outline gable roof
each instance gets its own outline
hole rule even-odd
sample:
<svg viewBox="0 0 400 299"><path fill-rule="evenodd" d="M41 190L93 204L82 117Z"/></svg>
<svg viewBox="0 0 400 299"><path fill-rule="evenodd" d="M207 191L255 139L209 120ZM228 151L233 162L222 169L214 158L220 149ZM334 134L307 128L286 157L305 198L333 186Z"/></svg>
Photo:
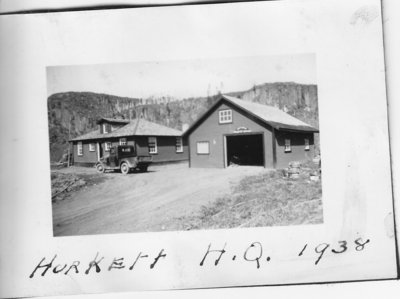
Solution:
<svg viewBox="0 0 400 299"><path fill-rule="evenodd" d="M255 117L261 121L269 125L278 130L285 130L313 132L317 132L319 130L306 123L275 107L252 102L243 100L230 96L222 95L220 99L204 114L183 133L186 135L192 131L201 123L208 117L210 111L217 107L221 102L225 101L245 112Z"/></svg>
<svg viewBox="0 0 400 299"><path fill-rule="evenodd" d="M129 123L111 132L102 135L98 129L94 131L88 133L69 140L71 141L77 141L99 139L103 139L120 137L135 136L181 136L182 132L178 130L174 129L161 125L140 118L127 122Z"/></svg>

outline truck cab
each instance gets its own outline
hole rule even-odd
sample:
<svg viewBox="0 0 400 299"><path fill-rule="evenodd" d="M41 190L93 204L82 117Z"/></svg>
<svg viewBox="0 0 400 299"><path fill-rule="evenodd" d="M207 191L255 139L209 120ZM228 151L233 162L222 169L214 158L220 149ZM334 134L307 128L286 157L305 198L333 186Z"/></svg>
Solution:
<svg viewBox="0 0 400 299"><path fill-rule="evenodd" d="M138 156L136 150L135 146L129 145L119 145L110 148L109 155L102 158L97 162L95 166L98 172L104 173L107 170L120 170L122 174L127 174L132 171L137 170L142 172L146 172L148 167L152 162L152 156Z"/></svg>

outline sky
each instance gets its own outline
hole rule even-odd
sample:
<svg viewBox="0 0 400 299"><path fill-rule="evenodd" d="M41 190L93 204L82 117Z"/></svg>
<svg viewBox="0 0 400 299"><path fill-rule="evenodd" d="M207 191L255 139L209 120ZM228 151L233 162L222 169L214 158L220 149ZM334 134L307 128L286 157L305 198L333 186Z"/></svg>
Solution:
<svg viewBox="0 0 400 299"><path fill-rule="evenodd" d="M221 92L227 92L247 90L256 84L279 82L293 82L307 84L317 84L315 54L307 53L292 55L266 56L238 57L232 58L166 61L140 62L94 65L64 66L53 66L47 67L47 87L49 96L55 93L72 91L81 92L94 92L126 97L141 98L164 96L171 96L177 98L197 97L211 95Z"/></svg>

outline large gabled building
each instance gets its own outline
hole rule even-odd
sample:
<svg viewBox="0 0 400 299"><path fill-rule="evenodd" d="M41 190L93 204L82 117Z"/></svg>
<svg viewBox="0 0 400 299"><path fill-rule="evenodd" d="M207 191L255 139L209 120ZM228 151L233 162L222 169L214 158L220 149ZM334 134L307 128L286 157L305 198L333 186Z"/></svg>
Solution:
<svg viewBox="0 0 400 299"><path fill-rule="evenodd" d="M97 121L99 128L96 130L70 140L73 150L73 161L75 165L88 166L93 165L102 157L107 154L112 146L121 145L135 145L138 155L152 155L154 163L172 162L176 162L188 160L188 148L187 143L182 137L181 131L164 126L139 118L132 120L102 118Z"/></svg>
<svg viewBox="0 0 400 299"><path fill-rule="evenodd" d="M185 131L184 138L188 138L189 148L189 167L213 167L222 168L233 164L244 165L257 165L269 168L286 168L289 162L305 160L314 157L314 135L318 130L277 108L223 95L211 108Z"/></svg>

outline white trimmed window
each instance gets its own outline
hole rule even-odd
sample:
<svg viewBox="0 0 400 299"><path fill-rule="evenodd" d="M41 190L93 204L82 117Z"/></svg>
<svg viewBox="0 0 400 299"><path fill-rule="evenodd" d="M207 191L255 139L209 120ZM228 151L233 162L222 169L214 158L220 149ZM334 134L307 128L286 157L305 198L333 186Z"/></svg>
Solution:
<svg viewBox="0 0 400 299"><path fill-rule="evenodd" d="M197 142L197 154L208 154L210 153L209 148L209 142L207 141L200 141L202 142Z"/></svg>
<svg viewBox="0 0 400 299"><path fill-rule="evenodd" d="M177 137L176 140L176 152L178 153L182 153L183 151L183 142L182 137Z"/></svg>
<svg viewBox="0 0 400 299"><path fill-rule="evenodd" d="M95 150L95 143L90 143L89 146L89 150L90 152L94 152Z"/></svg>
<svg viewBox="0 0 400 299"><path fill-rule="evenodd" d="M109 133L108 132L108 127L106 123L103 123L103 134Z"/></svg>
<svg viewBox="0 0 400 299"><path fill-rule="evenodd" d="M122 145L127 145L127 138L120 138L119 140L119 144Z"/></svg>
<svg viewBox="0 0 400 299"><path fill-rule="evenodd" d="M152 154L157 154L157 141L156 137L148 137L148 141L149 153Z"/></svg>
<svg viewBox="0 0 400 299"><path fill-rule="evenodd" d="M78 142L77 145L77 155L79 156L83 156L83 146L82 142Z"/></svg>
<svg viewBox="0 0 400 299"><path fill-rule="evenodd" d="M227 109L225 110L220 110L219 113L219 123L221 124L228 123L232 123L232 111L231 109Z"/></svg>
<svg viewBox="0 0 400 299"><path fill-rule="evenodd" d="M111 142L106 142L105 145L105 151L110 151L111 146Z"/></svg>
<svg viewBox="0 0 400 299"><path fill-rule="evenodd" d="M306 138L305 141L305 150L308 151L310 150L310 146L309 139Z"/></svg>
<svg viewBox="0 0 400 299"><path fill-rule="evenodd" d="M285 139L285 152L291 152L291 140L289 139Z"/></svg>

